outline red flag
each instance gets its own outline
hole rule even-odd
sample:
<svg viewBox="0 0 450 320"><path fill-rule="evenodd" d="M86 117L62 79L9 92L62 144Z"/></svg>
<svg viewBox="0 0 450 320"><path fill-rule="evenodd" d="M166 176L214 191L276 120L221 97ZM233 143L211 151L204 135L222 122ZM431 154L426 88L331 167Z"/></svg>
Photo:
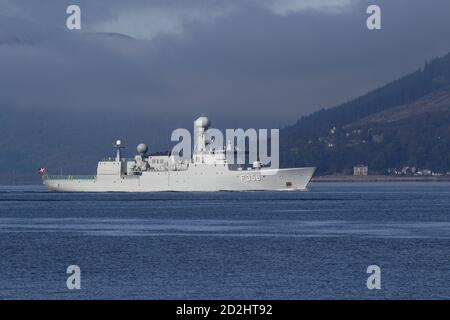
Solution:
<svg viewBox="0 0 450 320"><path fill-rule="evenodd" d="M42 168L38 168L37 172L39 173L37 174L44 174L45 172L45 168L41 167Z"/></svg>

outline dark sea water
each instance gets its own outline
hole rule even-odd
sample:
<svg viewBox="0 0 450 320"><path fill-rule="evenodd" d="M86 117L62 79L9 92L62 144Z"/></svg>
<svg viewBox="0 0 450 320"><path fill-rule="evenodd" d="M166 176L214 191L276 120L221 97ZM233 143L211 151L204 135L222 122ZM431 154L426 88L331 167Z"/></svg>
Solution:
<svg viewBox="0 0 450 320"><path fill-rule="evenodd" d="M40 186L24 187L0 186L0 298L5 299L224 299L361 299L409 298L420 299L450 298L450 183L317 183L310 185L310 192L181 193L123 194L119 193L89 194L49 193ZM66 268L73 263L81 268L81 290L69 290L66 286ZM381 290L367 290L367 267L373 263L381 267Z"/></svg>

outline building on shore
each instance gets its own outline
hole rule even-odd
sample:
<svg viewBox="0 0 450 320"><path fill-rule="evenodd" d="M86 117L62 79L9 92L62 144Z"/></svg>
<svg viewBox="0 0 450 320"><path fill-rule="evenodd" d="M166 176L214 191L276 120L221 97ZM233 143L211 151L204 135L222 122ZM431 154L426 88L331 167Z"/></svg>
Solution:
<svg viewBox="0 0 450 320"><path fill-rule="evenodd" d="M353 175L356 176L367 176L368 174L368 166L360 164L361 165L354 166L353 169Z"/></svg>

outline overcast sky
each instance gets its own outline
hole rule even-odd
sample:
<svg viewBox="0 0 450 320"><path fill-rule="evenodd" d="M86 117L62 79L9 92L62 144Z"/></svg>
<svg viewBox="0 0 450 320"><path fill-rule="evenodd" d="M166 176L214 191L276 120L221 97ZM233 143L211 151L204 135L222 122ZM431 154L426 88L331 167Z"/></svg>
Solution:
<svg viewBox="0 0 450 320"><path fill-rule="evenodd" d="M164 118L175 116L193 118L202 112L214 119L238 117L266 124L271 121L276 125L294 123L300 116L320 108L333 106L362 94L419 68L425 61L450 51L450 0L372 0L229 0L127 1L110 0L64 1L0 0L0 110L7 108L53 108L84 112L97 108ZM370 31L366 28L366 9L369 4L378 4L382 10L382 30ZM82 30L70 31L66 28L66 7L74 3L81 7Z"/></svg>

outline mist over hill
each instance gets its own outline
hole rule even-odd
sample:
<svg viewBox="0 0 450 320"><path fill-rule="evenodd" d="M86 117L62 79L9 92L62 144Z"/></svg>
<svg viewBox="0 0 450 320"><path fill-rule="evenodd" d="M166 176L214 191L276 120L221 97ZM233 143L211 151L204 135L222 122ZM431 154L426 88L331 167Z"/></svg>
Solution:
<svg viewBox="0 0 450 320"><path fill-rule="evenodd" d="M305 166L314 165L319 167L319 174L331 174L350 173L354 165L367 164L372 173L386 173L389 168L400 168L407 166L426 168L443 173L450 170L450 53L445 56L428 61L424 67L404 77L392 82L365 95L336 107L322 110L301 118L295 125L287 127L281 132L281 161L283 166Z"/></svg>
<svg viewBox="0 0 450 320"><path fill-rule="evenodd" d="M420 69L356 99L333 108L324 109L302 118L294 125L286 127L280 131L280 159L282 167L301 166L319 166L318 174L340 174L351 173L354 165L367 164L371 173L386 173L389 168L401 168L405 166L428 168L436 172L446 172L450 170L450 54L427 63ZM126 142L125 156L133 156L137 143L144 142L149 144L151 152L170 150L170 134L174 128L190 128L195 117L161 117L149 112L136 114L125 109L120 111L90 110L61 110L37 108L5 108L0 115L0 145L2 152L0 159L0 184L39 183L39 176L35 174L38 167L43 166L51 173L66 173L91 174L95 171L98 160L113 155L112 145L116 138L121 138ZM214 126L220 128L259 127L261 123L244 123L237 121L239 115L229 115L229 118L212 119Z"/></svg>
<svg viewBox="0 0 450 320"><path fill-rule="evenodd" d="M115 152L112 146L117 139L121 139L125 147L123 153L125 157L134 157L137 144L144 142L149 146L150 153L165 152L170 149L175 143L170 141L172 131L177 128L185 128L192 132L195 118L201 115L196 113L170 116L159 114L153 111L151 107L145 112L139 112L125 108L121 110L94 109L90 110L83 109L49 108L16 108L4 106L0 115L0 147L2 151L0 158L0 184L19 184L40 183L40 177L36 172L38 167L45 167L49 174L91 174L95 172L99 160L108 157L114 156ZM270 120L258 119L253 123L230 114L229 116L215 117L210 117L214 127L221 129L227 128L268 127Z"/></svg>

